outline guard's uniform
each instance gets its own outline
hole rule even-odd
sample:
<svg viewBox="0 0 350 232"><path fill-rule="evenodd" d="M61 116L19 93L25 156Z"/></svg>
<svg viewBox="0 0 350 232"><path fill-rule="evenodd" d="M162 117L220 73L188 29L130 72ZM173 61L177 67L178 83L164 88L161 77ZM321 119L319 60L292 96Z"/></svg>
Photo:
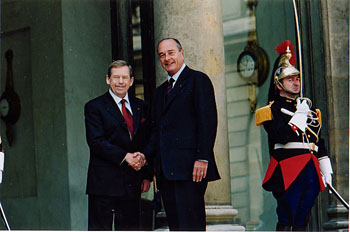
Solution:
<svg viewBox="0 0 350 232"><path fill-rule="evenodd" d="M270 154L270 161L263 183L263 188L268 191L272 192L277 201L277 211L279 223L286 225L298 227L305 227L307 224L309 211L310 211L319 192L324 190L325 187L321 176L318 158L327 157L324 142L323 140L318 138L318 134L321 124L321 113L316 109L312 122L308 119L309 126L304 135L297 127L287 124L296 110L296 100L292 100L281 96L277 96L274 102L256 111L256 125L263 125L268 134Z"/></svg>

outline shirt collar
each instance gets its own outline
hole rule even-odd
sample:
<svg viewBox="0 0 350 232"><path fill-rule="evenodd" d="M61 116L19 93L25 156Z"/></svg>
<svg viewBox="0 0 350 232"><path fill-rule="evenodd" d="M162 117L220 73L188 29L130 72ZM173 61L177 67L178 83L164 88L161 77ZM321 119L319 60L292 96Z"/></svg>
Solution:
<svg viewBox="0 0 350 232"><path fill-rule="evenodd" d="M122 99L125 99L128 104L129 102L128 93L125 94L127 95L123 98L121 98L116 95L110 88L109 91L109 92L116 103L118 104L120 103Z"/></svg>
<svg viewBox="0 0 350 232"><path fill-rule="evenodd" d="M171 77L171 76L168 75L168 80L169 82L170 78L173 78L175 83L182 72L183 70L186 66L186 65L184 62L183 64L179 71Z"/></svg>

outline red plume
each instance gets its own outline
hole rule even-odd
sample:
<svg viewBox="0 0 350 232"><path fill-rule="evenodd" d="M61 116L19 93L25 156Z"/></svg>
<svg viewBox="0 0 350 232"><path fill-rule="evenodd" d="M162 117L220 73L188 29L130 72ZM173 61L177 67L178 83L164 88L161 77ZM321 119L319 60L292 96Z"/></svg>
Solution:
<svg viewBox="0 0 350 232"><path fill-rule="evenodd" d="M280 56L281 55L285 54L288 46L289 46L289 50L291 51L292 56L290 60L289 61L291 65L295 66L296 60L295 51L294 53L294 48L295 48L292 42L288 40L285 41L277 46L275 50L276 50L277 54L278 52Z"/></svg>

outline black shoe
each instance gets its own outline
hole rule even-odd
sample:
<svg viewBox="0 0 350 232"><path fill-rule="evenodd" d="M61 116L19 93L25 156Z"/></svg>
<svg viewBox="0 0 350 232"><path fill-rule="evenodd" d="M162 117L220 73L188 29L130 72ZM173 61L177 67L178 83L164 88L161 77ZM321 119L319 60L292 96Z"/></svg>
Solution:
<svg viewBox="0 0 350 232"><path fill-rule="evenodd" d="M293 226L292 231L307 231L307 227L305 226Z"/></svg>
<svg viewBox="0 0 350 232"><path fill-rule="evenodd" d="M276 231L291 231L291 226L285 225L278 223L277 223L276 227Z"/></svg>

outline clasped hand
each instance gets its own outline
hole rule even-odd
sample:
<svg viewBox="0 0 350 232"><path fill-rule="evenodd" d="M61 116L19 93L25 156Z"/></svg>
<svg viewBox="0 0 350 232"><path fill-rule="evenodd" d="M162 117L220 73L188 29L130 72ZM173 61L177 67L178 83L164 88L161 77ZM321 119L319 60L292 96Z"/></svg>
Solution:
<svg viewBox="0 0 350 232"><path fill-rule="evenodd" d="M307 127L307 123L308 115L310 111L309 104L308 106L307 100L297 99L297 109L295 113L289 122L289 124L295 125L297 127L303 132L305 133L306 127Z"/></svg>
<svg viewBox="0 0 350 232"><path fill-rule="evenodd" d="M145 165L146 161L145 155L140 152L136 152L134 153L127 153L125 157L125 161L135 170L138 171Z"/></svg>

